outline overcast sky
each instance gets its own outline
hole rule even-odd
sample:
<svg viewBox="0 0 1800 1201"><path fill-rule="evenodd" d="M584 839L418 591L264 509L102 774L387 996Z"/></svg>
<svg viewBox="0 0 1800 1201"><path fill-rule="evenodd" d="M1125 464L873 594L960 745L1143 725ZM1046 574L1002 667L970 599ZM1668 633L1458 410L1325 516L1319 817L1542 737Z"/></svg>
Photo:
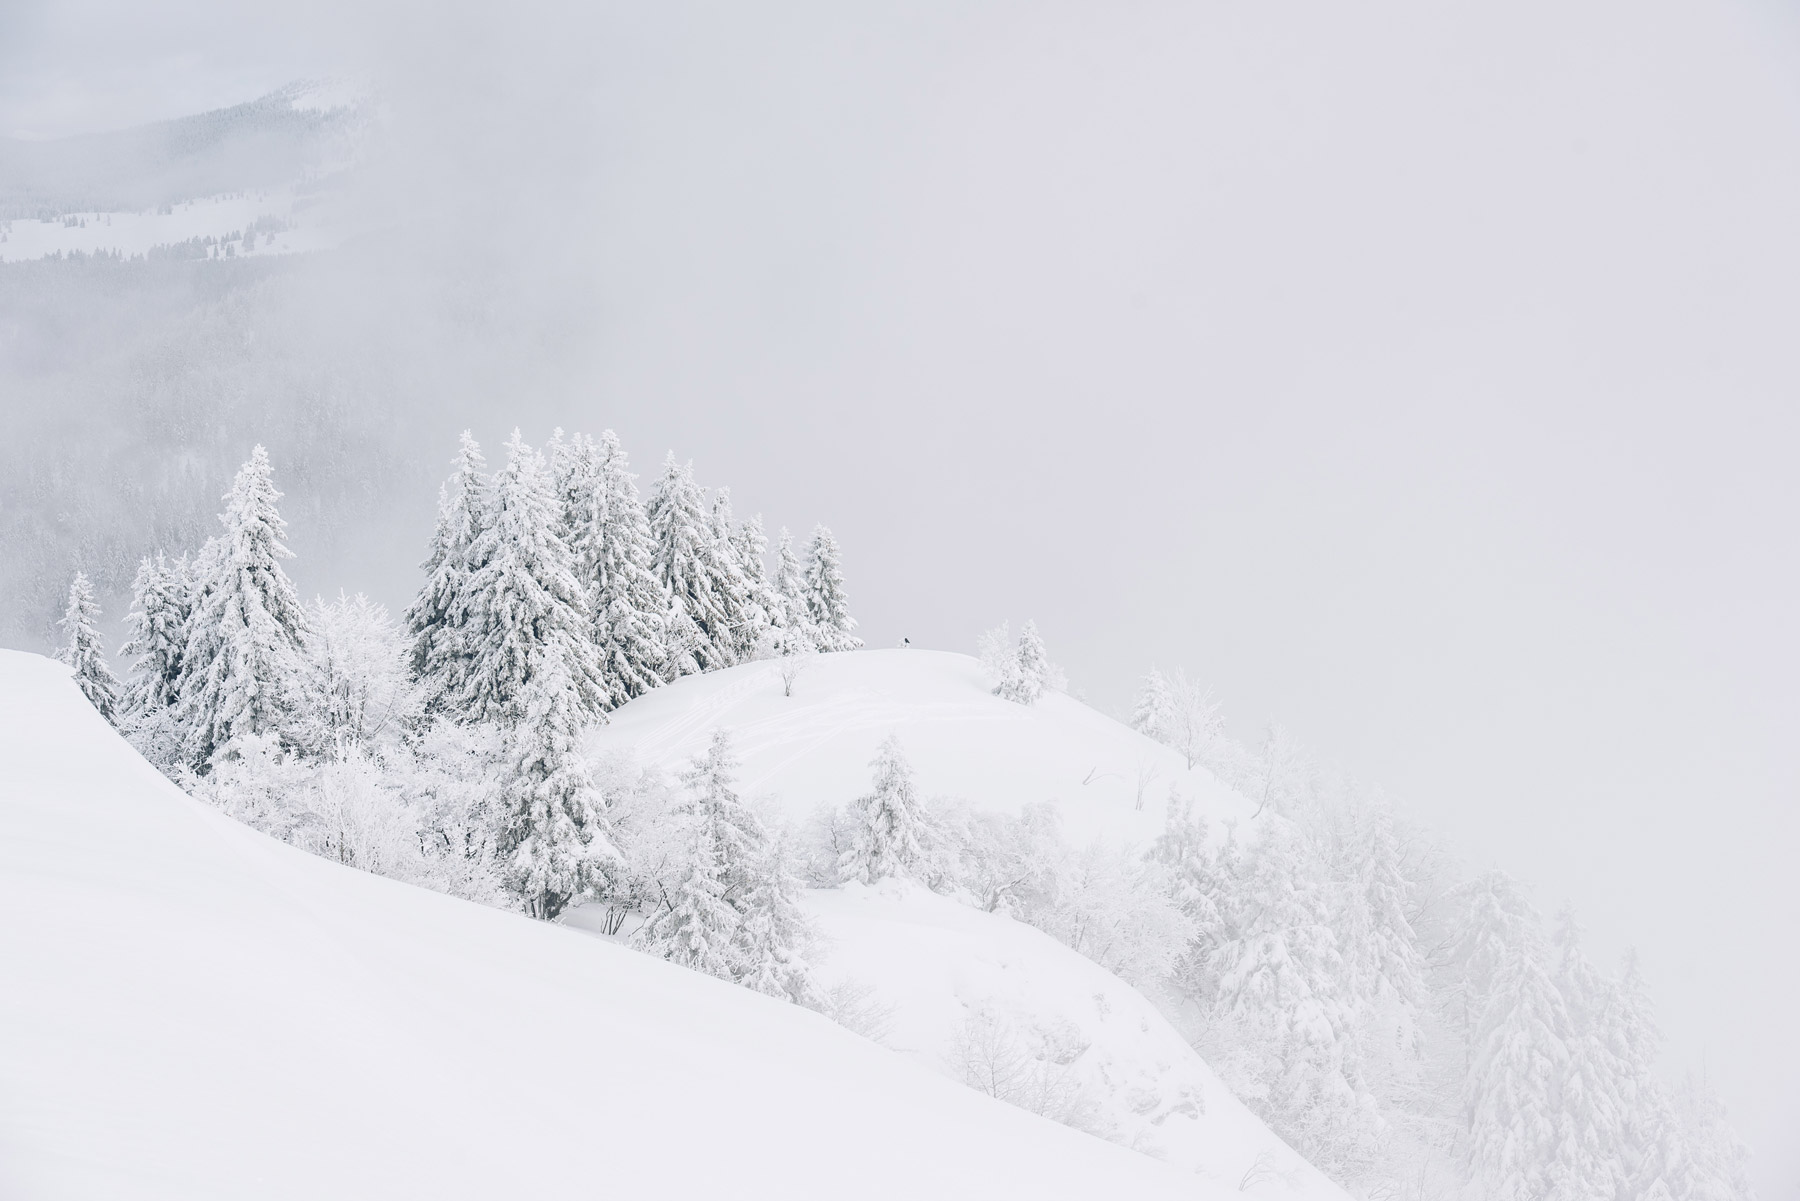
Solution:
<svg viewBox="0 0 1800 1201"><path fill-rule="evenodd" d="M834 524L869 638L968 649L985 625L1035 616L1078 689L1113 711L1152 662L1209 680L1244 737L1275 716L1330 760L1386 787L1469 856L1527 878L1546 911L1572 898L1603 959L1638 944L1679 1066L1705 1067L1755 1146L1764 1198L1800 1198L1800 966L1796 966L1800 571L1795 558L1800 412L1800 44L1792 5L1663 0L1197 3L675 6L569 14L544 3L422 27L366 7L211 5L11 4L0 10L0 132L39 137L126 125L248 99L302 74L368 69L391 96L404 189L430 235L511 262L516 285L573 332L519 395L496 397L480 436L614 425L645 471L671 446L772 524ZM403 603L429 520L429 496L357 562L296 568L309 588L363 587Z"/></svg>

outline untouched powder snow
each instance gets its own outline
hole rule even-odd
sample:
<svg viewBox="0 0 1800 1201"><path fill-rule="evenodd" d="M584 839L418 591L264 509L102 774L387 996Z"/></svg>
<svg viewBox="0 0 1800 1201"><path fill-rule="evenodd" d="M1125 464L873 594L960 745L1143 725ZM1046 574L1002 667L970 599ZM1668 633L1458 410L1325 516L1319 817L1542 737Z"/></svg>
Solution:
<svg viewBox="0 0 1800 1201"><path fill-rule="evenodd" d="M851 983L869 991L869 1000L888 1009L881 1042L954 1079L1003 1082L1004 1090L1027 1102L1047 1099L1090 1130L1197 1175L1224 1190L1254 1197L1347 1201L1346 1194L1300 1157L1241 1104L1147 998L1104 969L1030 926L941 897L910 881L886 880L871 888L857 884L806 893L806 906L825 942L818 969L823 984Z"/></svg>
<svg viewBox="0 0 1800 1201"><path fill-rule="evenodd" d="M981 808L1017 811L1025 802L1059 801L1066 837L1078 845L1098 837L1146 845L1162 831L1169 788L1176 785L1220 835L1223 821L1236 819L1247 833L1256 807L1172 750L1065 695L1049 692L1036 705L1024 706L992 696L975 659L961 654L920 650L876 650L811 656L790 697L784 695L779 662L765 661L680 680L628 703L595 736L596 749L634 753L643 763L678 763L701 753L714 727L728 727L743 765L740 786L746 797L767 796L790 818L803 821L823 805L839 805L868 791L876 748L888 734L898 734L924 796L955 796Z"/></svg>
<svg viewBox="0 0 1800 1201"><path fill-rule="evenodd" d="M1202 1198L1228 1195L1174 1169L978 1095L803 1011L564 929L443 897L312 858L234 823L182 794L131 751L84 701L62 667L36 656L0 651L0 1027L0 1195L9 1199L558 1197Z"/></svg>
<svg viewBox="0 0 1800 1201"><path fill-rule="evenodd" d="M594 736L594 748L674 770L704 749L715 727L731 730L743 793L795 823L868 791L876 748L890 734L898 734L924 795L954 796L980 808L1015 812L1029 802L1058 801L1065 837L1077 847L1096 838L1144 847L1161 831L1171 784L1208 818L1216 838L1230 820L1248 832L1256 807L1175 752L1064 695L1051 693L1029 708L993 696L974 659L957 653L886 649L810 657L789 698L775 662L760 662L684 679L632 701ZM1236 1194L1342 1201L1347 1195L1303 1160L1239 1102L1149 1000L1108 971L1030 926L957 903L906 881L809 892L804 903L825 939L812 956L824 984L850 983L866 991L869 1006L888 1010L882 1042L952 1079L968 1079L971 1060L1011 1059L1012 1069L1051 1074L1017 1087L1052 1089L1081 1125ZM1045 1054L1067 1062L1057 1071L1022 1065L1020 1057Z"/></svg>

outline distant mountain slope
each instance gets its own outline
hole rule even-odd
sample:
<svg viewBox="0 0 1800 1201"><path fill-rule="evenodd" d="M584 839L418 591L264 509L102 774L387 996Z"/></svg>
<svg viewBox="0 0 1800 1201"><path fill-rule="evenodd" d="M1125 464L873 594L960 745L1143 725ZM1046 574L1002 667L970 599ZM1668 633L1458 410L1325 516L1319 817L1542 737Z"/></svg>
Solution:
<svg viewBox="0 0 1800 1201"><path fill-rule="evenodd" d="M347 165L369 122L367 106L351 93L333 97L315 85L295 84L260 98L231 107L117 131L43 141L0 138L0 221L24 218L47 219L74 212L136 212L223 193L274 188Z"/></svg>
<svg viewBox="0 0 1800 1201"><path fill-rule="evenodd" d="M807 1012L555 927L463 903L311 858L228 821L164 782L97 717L55 663L0 651L0 1017L0 1194L10 1199L531 1197L1202 1198L1227 1195L1143 1158L946 1083Z"/></svg>
<svg viewBox="0 0 1800 1201"><path fill-rule="evenodd" d="M1146 844L1162 831L1169 788L1174 785L1218 830L1227 819L1249 824L1257 808L1200 768L1189 769L1180 755L1068 696L1053 692L1029 708L993 697L973 657L925 650L881 650L817 656L786 698L775 662L761 662L678 681L625 705L595 737L601 750L632 751L648 762L675 762L700 752L714 727L729 726L744 763L742 783L746 795L770 794L785 813L802 820L824 805L839 805L867 791L875 748L889 734L899 735L925 794L959 797L978 807L1014 811L1027 802L1058 800L1069 837L1078 842L1100 837Z"/></svg>

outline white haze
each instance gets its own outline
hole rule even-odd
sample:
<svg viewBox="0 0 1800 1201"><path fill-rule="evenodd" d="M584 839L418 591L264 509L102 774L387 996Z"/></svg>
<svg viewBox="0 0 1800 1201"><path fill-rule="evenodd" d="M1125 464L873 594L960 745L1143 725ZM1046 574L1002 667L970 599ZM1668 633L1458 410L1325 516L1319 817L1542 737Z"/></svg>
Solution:
<svg viewBox="0 0 1800 1201"><path fill-rule="evenodd" d="M1209 679L1243 735L1272 715L1355 775L1379 781L1471 855L1532 880L1544 908L1571 897L1604 956L1638 943L1679 1066L1705 1067L1752 1144L1764 1197L1800 1197L1795 881L1800 580L1794 552L1800 408L1800 43L1789 7L1681 2L1250 4L461 6L424 15L344 7L28 5L0 21L0 132L49 137L226 105L321 69L368 72L390 107L389 141L363 192L381 230L362 251L311 267L288 318L390 374L406 451L439 475L463 423L496 444L510 427L616 428L643 471L672 447L772 525L833 524L869 639L965 648L999 617L1035 617L1077 686L1112 708L1153 661ZM366 524L308 559L308 520L295 505L296 579L311 591L363 587L397 606L416 585L432 494L416 488L368 502Z"/></svg>

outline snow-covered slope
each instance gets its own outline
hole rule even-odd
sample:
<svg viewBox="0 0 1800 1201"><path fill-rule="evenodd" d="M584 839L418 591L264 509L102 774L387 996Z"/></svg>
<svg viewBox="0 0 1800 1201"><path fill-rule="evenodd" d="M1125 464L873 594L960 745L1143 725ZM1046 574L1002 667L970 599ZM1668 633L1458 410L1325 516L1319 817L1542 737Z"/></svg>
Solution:
<svg viewBox="0 0 1800 1201"><path fill-rule="evenodd" d="M821 656L808 666L787 697L775 663L757 663L683 680L627 704L595 737L596 748L672 768L701 751L716 726L731 729L744 793L797 822L867 791L875 748L890 733L898 734L924 793L958 797L976 806L1015 812L1027 802L1057 800L1067 836L1078 844L1097 838L1143 846L1162 830L1169 789L1174 784L1219 831L1226 820L1252 826L1255 807L1171 750L1068 697L1054 693L1028 708L992 696L973 658L944 652L885 650ZM1253 1196L1340 1199L1346 1196L1251 1115L1146 998L1111 973L1031 927L898 882L811 892L805 901L826 941L813 957L826 983L851 982L869 990L869 1002L890 1009L888 1045L952 1078L967 1078L969 1057L1041 1053L1049 1041L1068 1067L1057 1087L1080 1089L1089 1112L1084 1125L1227 1189Z"/></svg>
<svg viewBox="0 0 1800 1201"><path fill-rule="evenodd" d="M937 896L915 883L889 880L874 886L809 891L805 904L824 939L819 970L824 984L848 983L869 990L869 1000L886 1006L884 1044L950 1077L992 1084L997 1075L1006 1094L1068 1110L1083 1127L1165 1161L1229 1191L1253 1197L1343 1201L1346 1195L1279 1139L1240 1103L1148 999L1110 973L1030 926Z"/></svg>
<svg viewBox="0 0 1800 1201"><path fill-rule="evenodd" d="M9 1198L418 1198L649 1195L664 1197L1224 1197L1175 1170L955 1086L811 1014L570 931L474 906L313 859L222 818L165 782L105 726L55 663L0 651L0 1078L0 1195Z"/></svg>
<svg viewBox="0 0 1800 1201"><path fill-rule="evenodd" d="M1067 833L1077 843L1099 837L1145 844L1163 829L1166 799L1172 783L1219 829L1226 819L1248 823L1255 808L1199 767L1189 771L1182 756L1066 695L1051 693L1029 708L992 696L973 657L923 650L880 650L817 656L785 697L777 662L761 662L679 681L629 703L595 736L598 749L633 752L645 762L677 762L700 752L714 727L729 727L744 764L741 783L746 796L769 795L788 816L803 820L823 804L840 804L867 791L875 748L890 733L898 734L925 794L958 797L980 807L1015 811L1029 801L1059 800Z"/></svg>

